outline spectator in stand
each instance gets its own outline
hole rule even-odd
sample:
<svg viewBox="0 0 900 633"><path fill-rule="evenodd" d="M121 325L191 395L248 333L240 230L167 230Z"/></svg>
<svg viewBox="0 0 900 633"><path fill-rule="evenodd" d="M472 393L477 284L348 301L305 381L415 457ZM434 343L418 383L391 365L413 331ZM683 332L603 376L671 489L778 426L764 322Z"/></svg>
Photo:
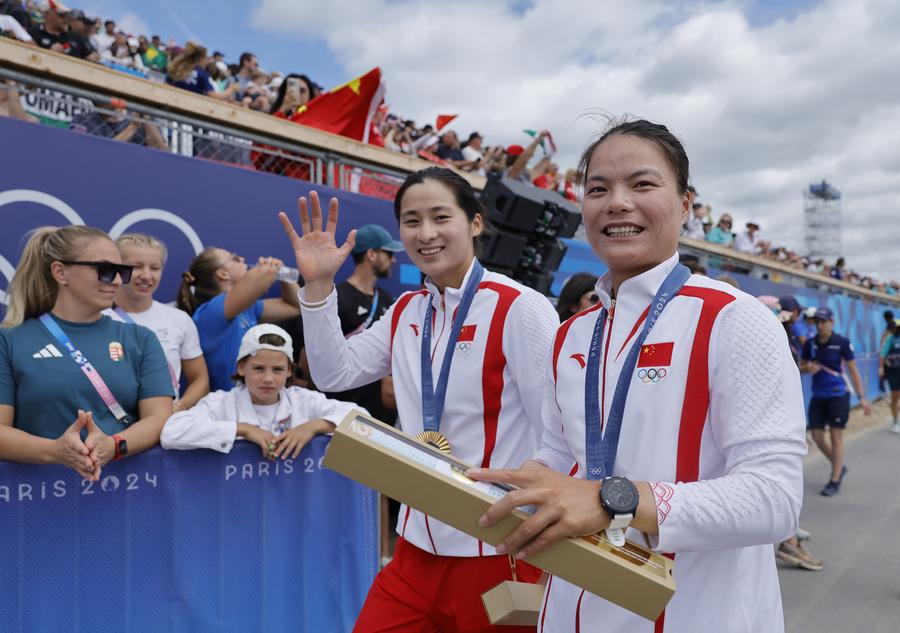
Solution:
<svg viewBox="0 0 900 633"><path fill-rule="evenodd" d="M28 30L17 17L21 13L13 11L13 7L5 2L0 2L0 36L10 37L26 43L35 43ZM31 20L28 20L29 25Z"/></svg>
<svg viewBox="0 0 900 633"><path fill-rule="evenodd" d="M115 36L113 44L106 50L101 52L101 56L103 61L110 64L117 64L138 71L144 71L144 65L139 50L139 44L138 40L119 31Z"/></svg>
<svg viewBox="0 0 900 633"><path fill-rule="evenodd" d="M754 221L746 222L746 229L743 233L738 234L734 241L733 246L737 251L754 255L759 254L763 249L767 250L768 245L760 240L758 235L760 228L759 224Z"/></svg>
<svg viewBox="0 0 900 633"><path fill-rule="evenodd" d="M849 402L850 396L843 372L845 364L866 415L871 414L871 407L865 397L865 391L855 361L854 351L849 340L833 332L834 316L829 308L819 307L816 312L817 336L807 340L802 352L801 372L813 373L813 396L809 404L808 415L808 426L818 447L833 465L830 480L819 494L826 496L832 496L838 493L843 479L848 470L844 463L843 431L849 418ZM825 440L825 427L830 431L830 443Z"/></svg>
<svg viewBox="0 0 900 633"><path fill-rule="evenodd" d="M34 26L31 13L31 7L26 7L26 5L19 0L0 0L0 15L5 15L12 19L18 27L25 31L25 37L20 37L21 33L12 35L22 41L33 41L28 33ZM10 30L17 27L10 24ZM1 25L0 30L4 30Z"/></svg>
<svg viewBox="0 0 900 633"><path fill-rule="evenodd" d="M563 186L563 194L565 198L572 202L577 204L580 202L581 196L579 193L580 189L578 182L578 172L574 169L568 169L565 174Z"/></svg>
<svg viewBox="0 0 900 633"><path fill-rule="evenodd" d="M257 70L252 72L252 81L245 87L241 101L242 105L251 109L259 111L268 112L271 110L271 95L268 87L269 77L262 71Z"/></svg>
<svg viewBox="0 0 900 633"><path fill-rule="evenodd" d="M116 23L111 20L107 20L104 24L104 31L99 33L95 36L96 42L95 48L102 53L102 52L110 49L115 41L116 37Z"/></svg>
<svg viewBox="0 0 900 633"><path fill-rule="evenodd" d="M513 180L517 180L523 182L531 183L534 177L543 172L545 164L549 162L549 157L545 156L533 169L529 171L528 164L541 142L549 135L549 130L542 130L533 140L526 149L519 145L512 145L508 147L506 151L507 159L507 168L505 176Z"/></svg>
<svg viewBox="0 0 900 633"><path fill-rule="evenodd" d="M709 206L695 201L692 205L692 211L686 222L683 235L692 239L703 240L706 234L703 227L704 220L708 217Z"/></svg>
<svg viewBox="0 0 900 633"><path fill-rule="evenodd" d="M218 391L203 398L197 406L173 415L162 430L161 446L169 450L189 450L203 448L229 454L237 437L259 445L264 459L296 459L306 444L317 435L333 432L336 426L358 404L328 399L322 394L299 387L286 387L287 380L291 374L293 349L291 336L279 326L263 323L248 330L242 340L238 351L235 378L237 386L229 391Z"/></svg>
<svg viewBox="0 0 900 633"><path fill-rule="evenodd" d="M391 127L384 139L386 148L399 152L407 154L413 154L413 141L410 135L410 121L405 121L397 120Z"/></svg>
<svg viewBox="0 0 900 633"><path fill-rule="evenodd" d="M180 411L191 407L209 392L209 379L196 325L186 312L154 300L153 294L159 285L167 256L167 249L161 241L148 235L128 233L115 240L124 263L133 267L132 277L130 282L119 287L114 308L103 313L116 320L141 325L153 331L162 346L166 358L170 377L176 394L180 394L180 382L183 372L186 386L183 395L175 400L172 411Z"/></svg>
<svg viewBox="0 0 900 633"><path fill-rule="evenodd" d="M156 45L148 41L144 35L139 37L139 51L141 54L143 63L146 67L165 74L168 62L168 58L165 50L160 48Z"/></svg>
<svg viewBox="0 0 900 633"><path fill-rule="evenodd" d="M235 83L229 85L225 92L217 94L214 84L205 68L207 64L207 49L193 42L188 42L182 52L172 59L167 68L167 82L175 86L186 90L224 100L229 100L239 89L239 84Z"/></svg>
<svg viewBox="0 0 900 633"><path fill-rule="evenodd" d="M892 320L888 330L888 335L883 342L879 357L879 377L880 381L886 380L889 387L891 398L890 406L892 418L892 426L891 431L896 434L900 434L900 393L900 320Z"/></svg>
<svg viewBox="0 0 900 633"><path fill-rule="evenodd" d="M557 164L551 162L547 162L543 172L539 174L534 179L532 184L536 187L543 189L554 191L558 191L560 180L559 169Z"/></svg>
<svg viewBox="0 0 900 633"><path fill-rule="evenodd" d="M98 109L77 115L70 124L70 129L80 132L111 139L117 141L139 145L144 145L158 149L167 149L168 145L155 125L138 113L133 113L130 118L124 108L115 108L111 111Z"/></svg>
<svg viewBox="0 0 900 633"><path fill-rule="evenodd" d="M94 20L86 17L82 10L73 10L66 15L68 27L68 42L70 47L69 54L80 59L96 62L100 61L100 54L90 42L90 30L93 26Z"/></svg>
<svg viewBox="0 0 900 633"><path fill-rule="evenodd" d="M556 309L561 323L565 321L576 314L597 304L600 299L595 289L598 277L589 273L577 273L565 281L560 293L556 305Z"/></svg>
<svg viewBox="0 0 900 633"><path fill-rule="evenodd" d="M471 133L461 151L464 160L468 161L472 167L466 170L481 176L486 176L486 172L484 165L486 161L484 153L482 151L482 144L483 138L477 131Z"/></svg>
<svg viewBox="0 0 900 633"><path fill-rule="evenodd" d="M832 278L840 280L844 280L847 274L845 266L845 260L843 257L839 257L836 262L833 268L831 268L829 273Z"/></svg>
<svg viewBox="0 0 900 633"><path fill-rule="evenodd" d="M21 103L21 100L17 85L10 80L6 80L4 83L0 84L0 117L9 117L31 122L38 123L38 119L25 111Z"/></svg>
<svg viewBox="0 0 900 633"><path fill-rule="evenodd" d="M253 53L247 52L243 52L239 59L239 68L236 73L233 73L232 82L238 86L236 94L239 99L243 98L244 92L248 85L252 82L254 71L258 70L258 62L256 57Z"/></svg>
<svg viewBox="0 0 900 633"><path fill-rule="evenodd" d="M731 230L732 224L732 220L731 216L727 214L723 214L720 219L717 225L706 234L705 238L708 242L727 246L731 244L734 238Z"/></svg>
<svg viewBox="0 0 900 633"><path fill-rule="evenodd" d="M156 446L163 423L171 415L173 392L162 349L156 337L146 328L115 322L101 313L111 306L119 285L131 279L132 266L122 264L118 249L105 233L96 228L74 225L60 228L45 227L32 231L9 289L9 304L0 332L0 460L33 463L57 463L73 469L86 479L97 482L106 463Z"/></svg>
<svg viewBox="0 0 900 633"><path fill-rule="evenodd" d="M68 24L65 16L72 10L61 3L54 0L46 0L40 4L43 17L43 24L35 25L31 30L30 35L38 46L60 53L69 54L71 49L68 36Z"/></svg>
<svg viewBox="0 0 900 633"><path fill-rule="evenodd" d="M232 376L240 342L245 332L261 321L282 321L299 316L298 287L296 283L281 282L281 298L262 298L276 281L280 270L284 265L280 259L266 257L260 258L257 265L249 271L243 256L215 247L208 247L191 261L190 269L182 275L183 279L176 302L177 307L192 315L197 326L210 377L210 390L229 390L234 386Z"/></svg>
<svg viewBox="0 0 900 633"><path fill-rule="evenodd" d="M447 131L440 136L440 142L435 153L440 158L459 169L465 170L473 168L474 164L466 160L462 152L461 145L457 134L453 131Z"/></svg>
<svg viewBox="0 0 900 633"><path fill-rule="evenodd" d="M270 111L276 117L290 120L298 108L307 104L311 99L312 89L312 82L305 74L289 74L280 85L274 102Z"/></svg>

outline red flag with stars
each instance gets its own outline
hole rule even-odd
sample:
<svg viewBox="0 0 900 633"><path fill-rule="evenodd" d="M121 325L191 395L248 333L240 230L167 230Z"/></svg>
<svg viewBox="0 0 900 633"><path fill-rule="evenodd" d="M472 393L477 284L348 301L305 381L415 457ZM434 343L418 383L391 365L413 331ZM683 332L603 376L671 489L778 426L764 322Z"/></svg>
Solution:
<svg viewBox="0 0 900 633"><path fill-rule="evenodd" d="M657 367L670 366L671 364L674 342L664 342L662 343L654 343L642 345L638 360L637 367Z"/></svg>
<svg viewBox="0 0 900 633"><path fill-rule="evenodd" d="M477 324L473 324L469 325L465 325L461 328L459 333L458 342L470 342L474 341Z"/></svg>
<svg viewBox="0 0 900 633"><path fill-rule="evenodd" d="M297 123L344 136L366 143L368 140L372 118L383 100L384 92L380 69L377 67L369 72L323 94L301 107L291 116L291 120Z"/></svg>

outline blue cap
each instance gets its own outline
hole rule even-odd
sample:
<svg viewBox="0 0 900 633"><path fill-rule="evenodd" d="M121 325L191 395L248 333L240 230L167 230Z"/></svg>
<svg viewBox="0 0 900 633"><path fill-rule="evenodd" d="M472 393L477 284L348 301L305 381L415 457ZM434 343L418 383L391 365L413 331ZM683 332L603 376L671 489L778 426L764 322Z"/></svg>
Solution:
<svg viewBox="0 0 900 633"><path fill-rule="evenodd" d="M779 302L783 310L792 311L802 311L802 308L796 298L792 294L779 298Z"/></svg>
<svg viewBox="0 0 900 633"><path fill-rule="evenodd" d="M371 249L398 252L404 250L401 242L395 240L385 228L376 224L368 224L357 229L356 242L352 252L359 253L365 252Z"/></svg>
<svg viewBox="0 0 900 633"><path fill-rule="evenodd" d="M833 321L834 319L833 311L826 307L819 307L816 311L814 319Z"/></svg>

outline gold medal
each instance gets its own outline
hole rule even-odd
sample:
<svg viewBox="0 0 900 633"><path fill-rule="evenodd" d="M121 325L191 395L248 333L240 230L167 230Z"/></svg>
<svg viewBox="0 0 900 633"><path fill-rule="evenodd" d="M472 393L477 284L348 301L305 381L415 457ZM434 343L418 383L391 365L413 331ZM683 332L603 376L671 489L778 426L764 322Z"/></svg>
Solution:
<svg viewBox="0 0 900 633"><path fill-rule="evenodd" d="M424 431L417 435L416 439L430 446L448 454L451 452L451 446L447 438L440 433L435 431Z"/></svg>

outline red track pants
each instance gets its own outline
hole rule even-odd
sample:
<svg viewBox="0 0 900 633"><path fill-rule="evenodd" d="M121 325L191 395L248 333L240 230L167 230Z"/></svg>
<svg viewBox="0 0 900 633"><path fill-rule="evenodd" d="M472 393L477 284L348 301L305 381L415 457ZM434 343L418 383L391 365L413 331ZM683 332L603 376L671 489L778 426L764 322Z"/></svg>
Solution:
<svg viewBox="0 0 900 633"><path fill-rule="evenodd" d="M354 628L354 633L534 633L536 627L493 626L489 624L481 599L481 595L503 581L512 579L509 556L461 557L437 556L424 551L399 538L397 542L393 560L377 575ZM517 580L524 582L536 582L541 576L541 570L517 560Z"/></svg>

